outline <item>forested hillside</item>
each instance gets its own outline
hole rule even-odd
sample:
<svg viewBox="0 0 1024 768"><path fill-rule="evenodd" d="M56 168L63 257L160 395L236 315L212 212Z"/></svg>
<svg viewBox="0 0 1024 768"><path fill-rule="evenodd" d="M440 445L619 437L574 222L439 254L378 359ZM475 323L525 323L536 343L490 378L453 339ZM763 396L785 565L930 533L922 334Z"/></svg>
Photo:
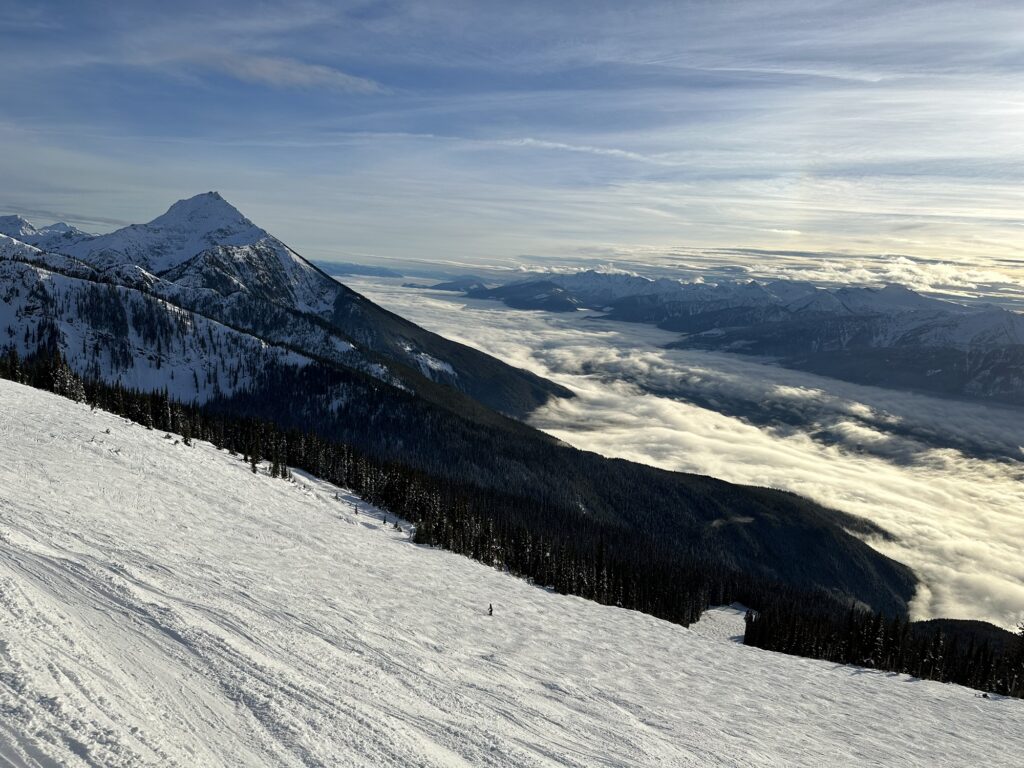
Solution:
<svg viewBox="0 0 1024 768"><path fill-rule="evenodd" d="M804 563L798 569L775 571L735 558L745 551L733 539L720 543L705 535L697 545L665 545L661 540L687 530L680 520L656 529L657 521L587 515L586 511L560 505L558 495L549 491L515 493L493 479L480 481L380 457L380 453L305 430L281 428L274 423L233 413L225 403L187 406L169 399L165 394L142 393L79 379L57 355L23 361L12 350L0 361L0 376L24 381L125 416L152 429L181 434L186 444L198 438L229 450L252 465L269 460L273 477L288 477L290 465L352 490L376 505L414 523L416 540L466 555L562 593L578 595L605 604L633 608L686 626L710 606L739 601L750 606L745 642L765 649L902 672L925 678L947 680L1012 695L1024 695L1024 643L988 625L947 628L912 624L892 604L874 608L850 604L848 592L814 582L823 577ZM700 480L686 488L686 475L658 473L677 482L675 502L685 498L694 514L719 514L731 497L701 496ZM787 515L786 502L798 497L766 491L747 500L746 510L766 517ZM394 409L372 408L375 418L339 419L341 423L369 425L377 430L402 424ZM690 532L724 527L697 520ZM609 466L628 469L639 466L617 461ZM803 545L813 548L815 539L810 533ZM779 525L782 537L796 532ZM464 469L473 465L462 460L453 464ZM574 451L557 445L555 451Z"/></svg>

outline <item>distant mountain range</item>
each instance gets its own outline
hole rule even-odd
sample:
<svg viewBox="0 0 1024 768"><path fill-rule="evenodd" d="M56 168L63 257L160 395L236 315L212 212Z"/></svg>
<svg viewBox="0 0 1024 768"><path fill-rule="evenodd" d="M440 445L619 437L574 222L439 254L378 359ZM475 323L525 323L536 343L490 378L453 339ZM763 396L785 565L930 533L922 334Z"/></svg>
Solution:
<svg viewBox="0 0 1024 768"><path fill-rule="evenodd" d="M769 357L787 366L859 383L1024 405L1024 315L989 305L969 306L927 297L902 286L823 288L801 281L690 283L664 278L655 280L627 273L588 271L569 274L547 274L493 288L468 286L468 296L500 300L513 308L564 312L586 309L602 311L608 319L652 324L682 334L671 346L722 351Z"/></svg>
<svg viewBox="0 0 1024 768"><path fill-rule="evenodd" d="M43 250L57 250L70 243L89 236L87 232L62 222L38 229L20 215L0 216L0 233Z"/></svg>

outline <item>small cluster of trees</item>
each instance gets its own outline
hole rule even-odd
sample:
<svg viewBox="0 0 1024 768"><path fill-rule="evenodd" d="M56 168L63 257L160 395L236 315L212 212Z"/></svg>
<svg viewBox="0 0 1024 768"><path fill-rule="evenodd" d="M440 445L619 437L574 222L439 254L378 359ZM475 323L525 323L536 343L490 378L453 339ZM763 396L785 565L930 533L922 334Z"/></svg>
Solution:
<svg viewBox="0 0 1024 768"><path fill-rule="evenodd" d="M957 683L977 689L1024 698L1024 623L1015 637L987 625L988 633L994 640L984 637L976 623L943 620L916 623L850 607L845 613L832 608L817 606L811 609L803 605L771 600L763 609L749 611L746 618L745 643L760 648L796 655L906 674L919 678Z"/></svg>
<svg viewBox="0 0 1024 768"><path fill-rule="evenodd" d="M729 566L715 553L659 545L658 539L612 518L583 514L560 503L557 496L540 497L511 491L493 482L475 482L469 474L455 477L375 456L360 447L299 428L286 429L270 421L229 412L222 406L179 403L163 392L140 392L94 379L83 382L54 351L22 360L12 348L0 356L0 376L60 394L120 415L152 429L180 434L187 445L199 438L241 457L255 472L262 461L269 462L271 476L289 478L291 466L354 491L369 502L413 524L416 543L442 547L528 579L542 587L640 611L687 626L710 606L737 601L754 608L747 620L745 643L761 648L948 681L1017 696L1024 695L1024 641L1001 646L942 633L928 633L901 619L856 607L821 590L808 589Z"/></svg>

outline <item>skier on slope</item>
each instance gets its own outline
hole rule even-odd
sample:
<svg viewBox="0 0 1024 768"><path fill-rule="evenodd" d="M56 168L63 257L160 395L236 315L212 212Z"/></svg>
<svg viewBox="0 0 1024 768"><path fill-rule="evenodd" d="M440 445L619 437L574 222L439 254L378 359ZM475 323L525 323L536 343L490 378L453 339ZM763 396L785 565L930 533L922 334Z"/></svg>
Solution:
<svg viewBox="0 0 1024 768"><path fill-rule="evenodd" d="M493 614L493 605L491 604L489 604L488 609L488 616L492 616Z"/></svg>

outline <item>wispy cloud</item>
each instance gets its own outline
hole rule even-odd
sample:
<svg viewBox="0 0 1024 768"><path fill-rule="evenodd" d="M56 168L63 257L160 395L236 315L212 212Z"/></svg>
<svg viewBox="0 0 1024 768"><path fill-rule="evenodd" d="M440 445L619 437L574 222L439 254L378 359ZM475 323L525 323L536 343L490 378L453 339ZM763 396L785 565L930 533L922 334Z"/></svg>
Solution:
<svg viewBox="0 0 1024 768"><path fill-rule="evenodd" d="M240 80L267 85L278 88L323 88L356 94L381 93L385 90L381 84L371 79L355 76L328 66L308 63L289 58L247 55L213 56L209 62Z"/></svg>
<svg viewBox="0 0 1024 768"><path fill-rule="evenodd" d="M47 13L42 7L17 6L0 8L0 29L5 30L36 32L46 30L59 30L63 26L53 13Z"/></svg>
<svg viewBox="0 0 1024 768"><path fill-rule="evenodd" d="M583 145L537 139L526 137L528 138L508 139L492 142L493 144L502 146L532 148L588 154L662 165L672 165L676 164L662 158L622 149Z"/></svg>

